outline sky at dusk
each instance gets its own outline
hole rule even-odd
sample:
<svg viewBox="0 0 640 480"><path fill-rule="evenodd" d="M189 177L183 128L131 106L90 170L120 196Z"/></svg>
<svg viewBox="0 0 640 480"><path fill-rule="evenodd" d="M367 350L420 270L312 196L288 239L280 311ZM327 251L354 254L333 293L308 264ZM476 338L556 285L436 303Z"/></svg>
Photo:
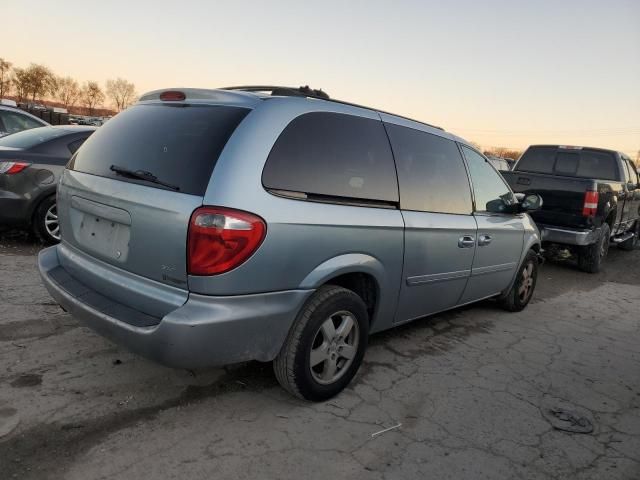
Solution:
<svg viewBox="0 0 640 480"><path fill-rule="evenodd" d="M158 88L182 86L211 88L241 84L307 85L325 90L333 97L367 105L435 124L482 145L522 148L532 143L557 143L608 147L624 151L634 158L640 149L640 0L422 1L321 1L232 2L226 1L56 1L0 0L1 35L0 56L23 68L32 62L45 64L59 75L69 75L80 81L122 77L134 82L139 93Z"/></svg>

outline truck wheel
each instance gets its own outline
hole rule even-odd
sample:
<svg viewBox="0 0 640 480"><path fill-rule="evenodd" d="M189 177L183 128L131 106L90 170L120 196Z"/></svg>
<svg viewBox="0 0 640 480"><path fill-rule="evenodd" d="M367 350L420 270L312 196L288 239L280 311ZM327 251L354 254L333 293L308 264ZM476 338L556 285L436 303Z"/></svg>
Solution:
<svg viewBox="0 0 640 480"><path fill-rule="evenodd" d="M295 396L312 401L321 401L333 397L345 388L355 375L361 364L367 345L369 329L369 321L366 307L362 299L352 291L338 286L327 285L319 288L307 302L298 315L280 352L274 361L274 370L277 378L282 387Z"/></svg>
<svg viewBox="0 0 640 480"><path fill-rule="evenodd" d="M501 307L508 311L515 312L523 310L527 305L531 299L536 286L538 269L538 259L537 255L534 251L530 250L526 256L517 274L515 281L511 288L499 301Z"/></svg>
<svg viewBox="0 0 640 480"><path fill-rule="evenodd" d="M640 220L636 220L633 229L631 230L635 235L631 238L618 244L618 247L626 251L631 251L635 249L640 243L639 236L640 238Z"/></svg>
<svg viewBox="0 0 640 480"><path fill-rule="evenodd" d="M600 235L598 239L594 244L582 247L578 255L578 264L580 269L589 273L598 273L601 269L601 265L609 250L610 238L610 228L608 224L604 223L601 227L600 231Z"/></svg>
<svg viewBox="0 0 640 480"><path fill-rule="evenodd" d="M60 242L60 232L57 212L56 197L55 195L51 195L42 201L34 213L32 226L34 234L44 243L49 244Z"/></svg>

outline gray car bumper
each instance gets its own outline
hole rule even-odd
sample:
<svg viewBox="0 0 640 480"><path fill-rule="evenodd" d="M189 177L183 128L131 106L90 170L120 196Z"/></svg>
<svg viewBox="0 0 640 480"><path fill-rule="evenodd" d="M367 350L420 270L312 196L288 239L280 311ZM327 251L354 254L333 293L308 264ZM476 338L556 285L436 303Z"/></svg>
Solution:
<svg viewBox="0 0 640 480"><path fill-rule="evenodd" d="M595 243L598 238L599 230L586 230L562 228L543 225L538 225L541 232L542 240L543 242L547 242L580 246L589 245Z"/></svg>
<svg viewBox="0 0 640 480"><path fill-rule="evenodd" d="M156 321L148 315L114 302L101 293L89 289L78 282L65 272L59 262L56 246L41 250L38 261L40 273L46 288L52 296L62 307L95 331L130 350L167 366L189 368L228 364L251 360L270 361L277 355L299 310L313 290L298 290L247 295L218 297L190 294L185 304Z"/></svg>

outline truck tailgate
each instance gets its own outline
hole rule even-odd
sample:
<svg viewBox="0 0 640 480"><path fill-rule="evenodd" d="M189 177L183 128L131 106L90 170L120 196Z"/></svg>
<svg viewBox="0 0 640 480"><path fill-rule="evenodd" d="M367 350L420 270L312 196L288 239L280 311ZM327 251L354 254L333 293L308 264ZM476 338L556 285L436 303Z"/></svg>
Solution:
<svg viewBox="0 0 640 480"><path fill-rule="evenodd" d="M543 205L541 209L532 213L532 217L537 223L551 225L579 228L589 228L592 224L592 219L582 215L586 191L596 189L597 185L594 180L563 176L519 171L502 172L504 177L514 192L527 194L534 193L539 194L543 200Z"/></svg>

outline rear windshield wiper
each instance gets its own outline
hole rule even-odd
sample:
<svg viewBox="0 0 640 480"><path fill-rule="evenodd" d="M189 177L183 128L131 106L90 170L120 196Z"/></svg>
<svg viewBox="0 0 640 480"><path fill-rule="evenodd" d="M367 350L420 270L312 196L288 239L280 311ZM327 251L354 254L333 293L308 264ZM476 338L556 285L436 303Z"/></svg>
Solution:
<svg viewBox="0 0 640 480"><path fill-rule="evenodd" d="M115 165L111 165L110 170L115 172L121 175L146 181L160 185L171 189L177 191L181 190L178 186L167 183L160 180L153 174L151 172L140 170L132 170L122 167Z"/></svg>

